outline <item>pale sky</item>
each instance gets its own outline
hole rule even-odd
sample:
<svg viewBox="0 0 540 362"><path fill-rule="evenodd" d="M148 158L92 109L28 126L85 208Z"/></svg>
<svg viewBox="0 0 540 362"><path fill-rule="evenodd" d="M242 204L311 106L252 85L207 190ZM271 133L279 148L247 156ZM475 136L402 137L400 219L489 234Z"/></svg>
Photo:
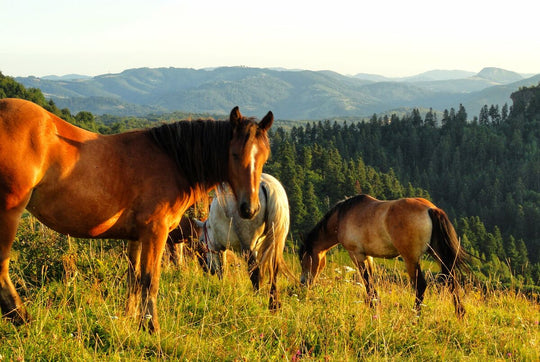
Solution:
<svg viewBox="0 0 540 362"><path fill-rule="evenodd" d="M280 67L292 69L331 70L344 74L368 73L389 76L409 76L433 69L479 71L484 67L497 67L522 73L540 73L540 12L536 0L489 1L477 0L351 0L304 1L210 0L179 1L167 0L0 0L0 71L7 76L36 76L74 74L95 75L120 72L126 69L144 67L202 68L223 66Z"/></svg>

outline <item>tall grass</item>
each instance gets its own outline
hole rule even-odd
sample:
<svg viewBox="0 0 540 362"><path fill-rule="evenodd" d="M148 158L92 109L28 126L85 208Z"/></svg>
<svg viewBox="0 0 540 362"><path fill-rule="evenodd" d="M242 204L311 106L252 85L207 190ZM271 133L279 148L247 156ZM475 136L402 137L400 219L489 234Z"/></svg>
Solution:
<svg viewBox="0 0 540 362"><path fill-rule="evenodd" d="M257 294L253 293L244 262L236 260L228 264L223 280L205 274L193 260L178 268L165 263L160 286L159 304L162 332L157 336L138 330L138 321L123 316L126 268L124 245L120 242L82 241L65 239L57 234L35 230L19 237L27 238L37 232L39 236L33 243L44 238L47 249L42 252L58 259L43 270L29 267L33 263L25 257L39 255L35 250L29 253L29 245L15 251L12 275L34 320L26 325L15 327L4 320L0 321L0 360L167 360L335 360L344 361L392 359L431 360L467 359L478 360L508 359L515 360L540 360L540 305L513 291L481 291L466 285L466 295L463 299L467 310L466 319L460 322L456 319L449 293L430 279L422 315L418 318L412 309L414 295L399 261L378 262L376 283L382 301L376 309L369 309L364 300L365 290L346 266L351 264L342 252L333 253L319 282L309 290L302 289L292 281L281 278L279 283L283 307L277 314L267 311L268 293L267 287ZM299 264L294 255L286 255L289 267L299 274ZM61 250L47 243L55 238ZM57 276L57 267L62 270L61 277Z"/></svg>

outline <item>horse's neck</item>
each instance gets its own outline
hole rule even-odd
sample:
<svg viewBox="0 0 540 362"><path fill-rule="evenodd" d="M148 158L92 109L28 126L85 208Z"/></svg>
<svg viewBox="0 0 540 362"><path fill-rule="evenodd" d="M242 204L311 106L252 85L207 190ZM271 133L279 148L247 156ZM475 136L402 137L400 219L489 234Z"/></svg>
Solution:
<svg viewBox="0 0 540 362"><path fill-rule="evenodd" d="M222 182L228 182L228 157L230 142L230 122L196 122L182 121L174 124L168 124L148 130L147 133L156 143L162 149L174 160L180 172L185 178L190 186L198 193L205 193Z"/></svg>
<svg viewBox="0 0 540 362"><path fill-rule="evenodd" d="M265 228L266 203L267 202L265 193L260 188L259 195L259 199L261 204L261 208L258 214L253 219L247 220L241 218L238 213L237 203L233 193L227 185L221 185L216 198L211 208L212 223L216 225L216 230L220 230L229 238L239 242L243 248L248 248L253 249L254 245L264 232Z"/></svg>
<svg viewBox="0 0 540 362"><path fill-rule="evenodd" d="M325 227L321 227L319 231L312 244L313 248L322 251L326 251L330 249L340 243L338 236L338 227L339 229L338 220L338 216L336 212L327 220Z"/></svg>

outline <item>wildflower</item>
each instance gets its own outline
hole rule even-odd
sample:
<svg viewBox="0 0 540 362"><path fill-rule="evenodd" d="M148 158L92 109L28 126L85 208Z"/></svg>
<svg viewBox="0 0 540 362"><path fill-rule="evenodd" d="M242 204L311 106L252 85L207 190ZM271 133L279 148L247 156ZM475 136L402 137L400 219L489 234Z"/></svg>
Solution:
<svg viewBox="0 0 540 362"><path fill-rule="evenodd" d="M152 319L152 315L151 314L147 314L143 317L148 320Z"/></svg>

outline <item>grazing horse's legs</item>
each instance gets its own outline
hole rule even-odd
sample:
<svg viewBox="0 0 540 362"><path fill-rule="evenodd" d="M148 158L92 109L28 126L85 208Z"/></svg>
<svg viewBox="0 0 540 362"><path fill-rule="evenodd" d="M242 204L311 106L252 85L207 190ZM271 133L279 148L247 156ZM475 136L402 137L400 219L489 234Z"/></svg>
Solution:
<svg viewBox="0 0 540 362"><path fill-rule="evenodd" d="M367 293L366 300L369 303L370 307L376 306L379 299L378 294L371 280L373 273L373 261L371 257L366 257L364 254L356 253L349 251L349 255L357 267L360 274L363 278L365 288Z"/></svg>
<svg viewBox="0 0 540 362"><path fill-rule="evenodd" d="M277 275L279 271L279 266L276 265L271 267L274 269L270 272L270 285L269 308L272 311L280 310L281 304L279 300L279 295L277 287ZM255 254L250 250L248 252L248 270L251 282L255 291L258 291L260 287L260 269L257 262Z"/></svg>
<svg viewBox="0 0 540 362"><path fill-rule="evenodd" d="M5 211L0 211L0 305L3 316L11 320L14 324L18 325L27 322L29 317L17 292L9 276L9 264L11 247L15 238L17 227L24 208L25 201L20 207Z"/></svg>
<svg viewBox="0 0 540 362"><path fill-rule="evenodd" d="M206 253L206 263L207 271L209 271L212 275L217 274L220 279L222 278L223 274L222 260L225 256L223 251L218 251L208 250Z"/></svg>
<svg viewBox="0 0 540 362"><path fill-rule="evenodd" d="M252 251L248 250L248 270L250 279L252 284L255 291L258 291L260 287L260 269L258 265L258 263L255 256Z"/></svg>
<svg viewBox="0 0 540 362"><path fill-rule="evenodd" d="M140 302L141 290L140 258L141 252L141 243L138 241L129 241L128 246L128 265L127 288L127 297L125 313L129 316L137 316L138 310L138 306Z"/></svg>
<svg viewBox="0 0 540 362"><path fill-rule="evenodd" d="M281 304L279 300L279 295L277 287L277 276L279 271L279 267L280 266L276 265L272 273L270 284L269 309L272 311L276 311L281 308Z"/></svg>
<svg viewBox="0 0 540 362"><path fill-rule="evenodd" d="M455 311L458 318L461 319L465 316L465 309L462 304L460 300L459 293L459 285L455 277L456 276L452 274L450 277L452 279L448 281L450 290L452 294L454 306L455 306Z"/></svg>
<svg viewBox="0 0 540 362"><path fill-rule="evenodd" d="M415 304L415 310L419 316L421 310L421 306L423 302L425 290L426 290L427 284L420 266L418 261L412 262L406 260L405 262L408 273L412 283L416 291Z"/></svg>
<svg viewBox="0 0 540 362"><path fill-rule="evenodd" d="M159 332L159 325L157 309L157 297L161 268L161 262L167 237L167 228L163 227L161 231L153 233L149 231L140 240L142 245L140 261L140 277L142 288L141 298L142 318L141 322L144 329L147 321L149 332Z"/></svg>

